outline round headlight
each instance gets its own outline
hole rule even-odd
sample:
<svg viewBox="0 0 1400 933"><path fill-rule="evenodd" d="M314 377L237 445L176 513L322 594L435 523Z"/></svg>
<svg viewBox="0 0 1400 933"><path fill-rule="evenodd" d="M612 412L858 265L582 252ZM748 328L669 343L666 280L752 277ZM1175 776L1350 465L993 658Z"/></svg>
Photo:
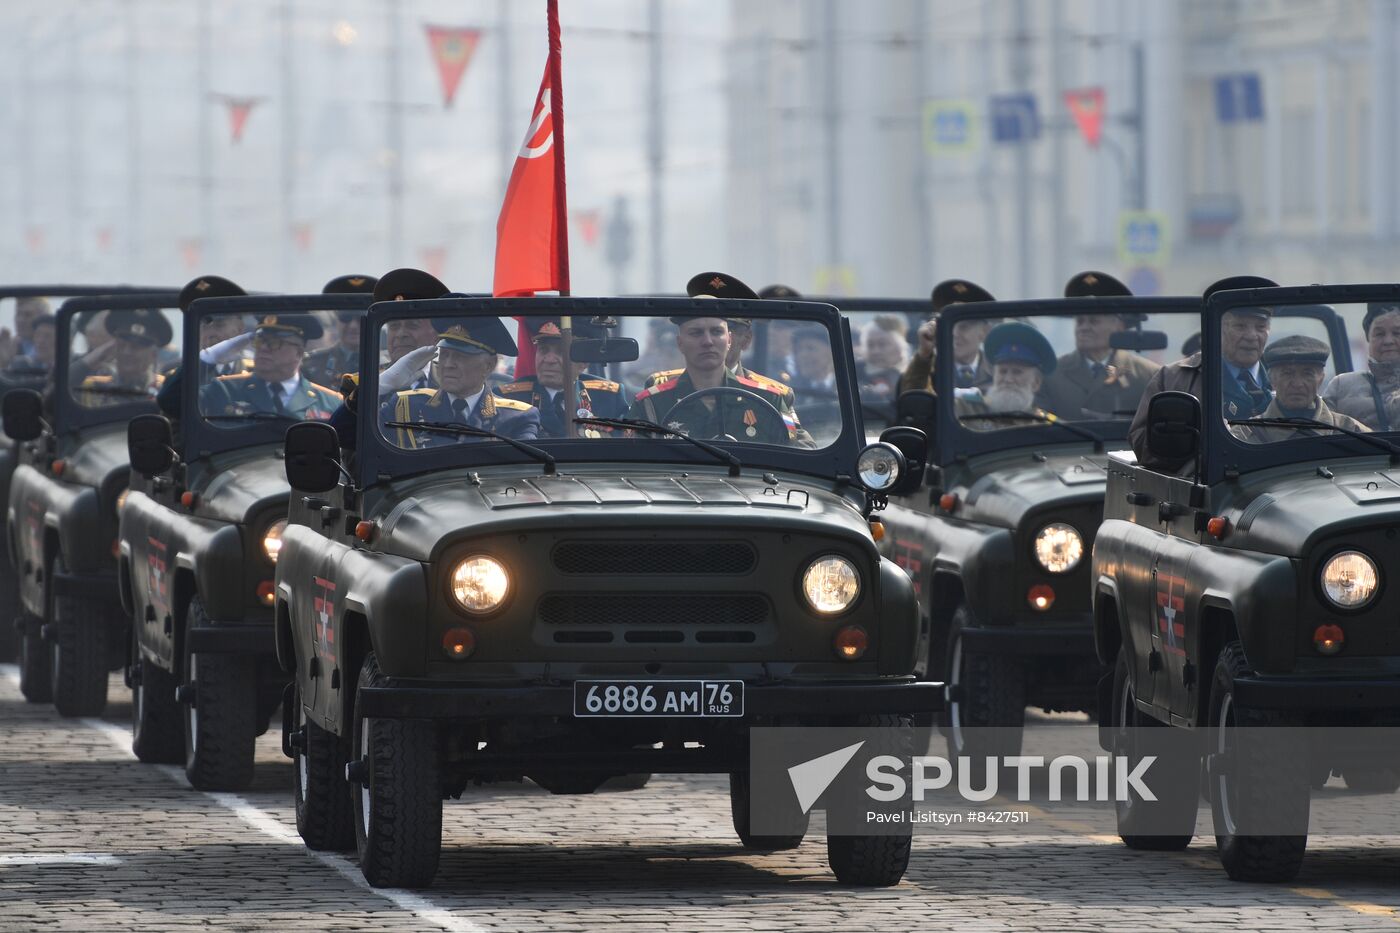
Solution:
<svg viewBox="0 0 1400 933"><path fill-rule="evenodd" d="M287 523L286 519L279 519L270 525L264 534L262 541L262 548L267 559L273 563L277 562L282 546L282 539Z"/></svg>
<svg viewBox="0 0 1400 933"><path fill-rule="evenodd" d="M1330 558L1323 567L1321 578L1323 591L1329 601L1339 608L1355 609L1366 605L1375 597L1379 586L1379 574L1376 565L1369 557L1357 551L1343 551Z"/></svg>
<svg viewBox="0 0 1400 933"><path fill-rule="evenodd" d="M488 556L476 555L463 560L453 569L450 580L453 597L463 609L469 612L481 614L492 612L503 604L509 591L509 577L505 567L498 561Z"/></svg>
<svg viewBox="0 0 1400 933"><path fill-rule="evenodd" d="M1070 572L1080 563L1084 550L1084 541L1079 532L1070 525L1062 523L1052 523L1040 529L1034 540L1035 557L1042 568L1048 572L1058 574Z"/></svg>
<svg viewBox="0 0 1400 933"><path fill-rule="evenodd" d="M873 491L881 491L889 488L897 482L905 469L904 457L898 449L887 443L877 443L868 446L859 454L856 463L856 472L859 480L866 489Z"/></svg>
<svg viewBox="0 0 1400 933"><path fill-rule="evenodd" d="M855 603L860 591L860 581L855 566L844 557L831 555L814 560L805 571L802 580L803 594L812 609L821 614L830 615L842 612Z"/></svg>

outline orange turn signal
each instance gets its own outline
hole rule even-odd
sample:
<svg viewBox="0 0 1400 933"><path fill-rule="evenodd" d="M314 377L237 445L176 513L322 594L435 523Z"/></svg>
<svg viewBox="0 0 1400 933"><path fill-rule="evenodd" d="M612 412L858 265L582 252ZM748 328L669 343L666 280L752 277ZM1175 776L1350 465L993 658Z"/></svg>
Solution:
<svg viewBox="0 0 1400 933"><path fill-rule="evenodd" d="M1340 626L1333 624L1324 624L1316 628L1314 634L1314 644L1317 651L1321 654L1329 656L1339 653L1345 643L1345 634Z"/></svg>
<svg viewBox="0 0 1400 933"><path fill-rule="evenodd" d="M865 630L859 626L849 625L839 629L834 638L833 642L836 653L841 659L853 661L861 658L868 648L868 636Z"/></svg>
<svg viewBox="0 0 1400 933"><path fill-rule="evenodd" d="M119 558L120 554L120 539L113 539L111 546L111 553L114 558Z"/></svg>
<svg viewBox="0 0 1400 933"><path fill-rule="evenodd" d="M1053 587L1047 584L1035 584L1029 590L1027 596L1028 602L1031 607L1039 611L1045 611L1052 607L1056 597Z"/></svg>
<svg viewBox="0 0 1400 933"><path fill-rule="evenodd" d="M195 494L191 491L186 491L181 494L180 499L181 505L187 508L191 508L195 505L197 498Z"/></svg>
<svg viewBox="0 0 1400 933"><path fill-rule="evenodd" d="M355 525L354 535L358 540L366 542L371 540L375 531L375 523L371 521L360 521Z"/></svg>
<svg viewBox="0 0 1400 933"><path fill-rule="evenodd" d="M951 512L955 510L959 502L959 497L954 493L944 493L939 500L939 508L946 512Z"/></svg>
<svg viewBox="0 0 1400 933"><path fill-rule="evenodd" d="M885 527L882 521L872 519L869 523L873 540L876 542L882 541L885 536Z"/></svg>
<svg viewBox="0 0 1400 933"><path fill-rule="evenodd" d="M445 652L451 659L464 659L468 657L474 652L475 644L475 636L471 629L464 627L456 627L448 630L444 635L442 644Z"/></svg>
<svg viewBox="0 0 1400 933"><path fill-rule="evenodd" d="M1223 517L1217 516L1209 519L1206 525L1206 530L1210 535L1218 540L1222 539L1229 533L1229 520Z"/></svg>
<svg viewBox="0 0 1400 933"><path fill-rule="evenodd" d="M54 476L61 476L66 468L66 461L62 459L55 459L51 465L51 470Z"/></svg>
<svg viewBox="0 0 1400 933"><path fill-rule="evenodd" d="M272 606L275 599L275 588L273 580L264 580L259 583L257 589L257 596L261 604L265 606Z"/></svg>

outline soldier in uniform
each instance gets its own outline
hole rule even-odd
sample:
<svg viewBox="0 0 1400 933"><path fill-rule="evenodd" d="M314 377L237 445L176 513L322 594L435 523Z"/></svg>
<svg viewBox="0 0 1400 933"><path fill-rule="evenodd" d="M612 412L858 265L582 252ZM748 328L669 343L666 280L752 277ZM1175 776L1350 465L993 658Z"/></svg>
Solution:
<svg viewBox="0 0 1400 933"><path fill-rule="evenodd" d="M531 405L540 412L540 436L548 438L565 437L564 400L564 386L566 363L563 352L562 332L557 318L531 318L526 321L536 353L535 362L536 374L501 386L496 390L500 395ZM615 418L624 416L629 406L620 384L589 373L583 373L577 378L575 390L577 417L598 417Z"/></svg>
<svg viewBox="0 0 1400 933"><path fill-rule="evenodd" d="M1045 412L1034 405L1047 376L1055 372L1057 361L1050 343L1038 330L1028 324L1012 321L999 324L989 331L984 343L984 355L990 364L993 382L977 396L959 396L954 401L955 413L963 424L975 430L993 430L1013 426L1043 423ZM977 419L981 414L1030 412L1031 416L1021 419Z"/></svg>
<svg viewBox="0 0 1400 933"><path fill-rule="evenodd" d="M308 353L302 367L303 374L313 382L326 387L340 387L344 374L358 372L359 363L360 321L365 312L351 309L335 311L339 326L337 344ZM373 276L348 275L338 277L327 283L322 290L322 294L371 294L378 280Z"/></svg>
<svg viewBox="0 0 1400 933"><path fill-rule="evenodd" d="M321 336L323 328L316 316L308 314L269 314L261 318L252 332L253 368L251 372L217 377L202 387L200 394L200 410L205 415L238 415L260 413L284 415L293 420L328 420L341 402L340 394L309 381L301 372L307 342Z"/></svg>
<svg viewBox="0 0 1400 933"><path fill-rule="evenodd" d="M726 436L768 444L811 443L793 416L782 413L783 396L766 385L749 378L733 374L725 364L731 341L727 318L705 317L698 314L672 317L678 328L677 344L687 364L682 372L638 393L626 416L653 422L702 438ZM740 389L759 398L715 391L678 409L677 403L698 391Z"/></svg>
<svg viewBox="0 0 1400 933"><path fill-rule="evenodd" d="M1311 419L1354 431L1369 432L1370 428L1348 415L1332 411L1318 394L1325 377L1325 367L1331 351L1327 343L1300 334L1281 338L1269 345L1262 355L1262 362L1276 391L1275 397L1258 417L1262 419L1287 418ZM1229 427L1237 437L1252 443L1270 443L1302 436L1328 436L1338 434L1324 428L1237 424Z"/></svg>
<svg viewBox="0 0 1400 933"><path fill-rule="evenodd" d="M69 375L70 384L77 383L79 401L89 407L127 403L136 398L155 397L164 379L157 371L158 351L170 342L173 336L172 327L162 312L154 308L109 313L104 320L104 328L112 339L73 362Z"/></svg>
<svg viewBox="0 0 1400 933"><path fill-rule="evenodd" d="M51 372L55 360L56 338L56 318L50 314L43 314L34 319L30 326L30 340L34 351L13 358L5 368L6 373L11 374L20 379L41 379Z"/></svg>
<svg viewBox="0 0 1400 933"><path fill-rule="evenodd" d="M253 362L245 355L247 340L243 332L242 318L236 314L205 319L200 325L200 341L201 345L199 381L202 385L215 376L240 373L250 370ZM177 303L182 313L188 311L194 301L201 298L232 297L247 295L243 288L221 276L201 276L186 284L179 294ZM178 366L166 373L157 401L160 411L175 420L179 415L183 367Z"/></svg>
<svg viewBox="0 0 1400 933"><path fill-rule="evenodd" d="M937 317L943 309L953 304L994 301L994 297L985 289L967 280L951 279L939 283L931 293L933 316L917 330L918 345L914 354L899 381L899 392L918 390L933 391L933 374ZM991 320L969 320L960 322L954 328L955 386L960 389L985 389L992 384L992 372L982 351L982 344L995 322Z"/></svg>
<svg viewBox="0 0 1400 933"><path fill-rule="evenodd" d="M1159 365L1137 354L1110 346L1112 335L1140 324L1146 316L1136 313L1082 313L1075 316L1075 350L1059 357L1055 371L1047 378L1041 399L1045 407L1064 419L1108 419L1130 417L1136 410L1142 394ZM1089 271L1075 276L1065 286L1065 298L1131 296L1129 289L1115 278L1104 273Z"/></svg>
<svg viewBox="0 0 1400 933"><path fill-rule="evenodd" d="M540 413L532 404L495 394L487 384L487 376L496 368L500 355L517 356L517 345L497 317L467 318L435 318L438 388L405 389L382 401L379 411L386 436L402 448L416 449L443 446L485 438L389 425L406 422L456 424L489 430L517 440L533 440L540 435Z"/></svg>

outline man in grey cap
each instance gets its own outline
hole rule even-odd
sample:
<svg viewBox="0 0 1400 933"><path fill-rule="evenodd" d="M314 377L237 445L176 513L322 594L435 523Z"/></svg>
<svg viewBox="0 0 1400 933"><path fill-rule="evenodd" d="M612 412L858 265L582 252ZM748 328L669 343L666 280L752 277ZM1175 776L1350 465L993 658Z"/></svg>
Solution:
<svg viewBox="0 0 1400 933"><path fill-rule="evenodd" d="M1325 377L1325 367L1331 350L1327 344L1314 338L1301 335L1292 335L1275 340L1263 353L1262 362L1275 389L1275 397L1258 418L1262 420L1285 418L1308 419L1355 431L1368 432L1369 428L1352 417L1331 410L1318 394ZM1301 436L1333 435L1337 433L1318 427L1303 426L1291 427L1260 424L1233 424L1230 429L1240 439L1253 443L1271 443Z"/></svg>

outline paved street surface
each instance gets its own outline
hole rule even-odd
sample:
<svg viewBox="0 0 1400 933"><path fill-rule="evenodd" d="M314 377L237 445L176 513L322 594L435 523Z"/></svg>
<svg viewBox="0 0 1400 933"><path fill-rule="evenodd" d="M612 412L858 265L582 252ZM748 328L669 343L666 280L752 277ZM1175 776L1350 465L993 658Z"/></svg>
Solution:
<svg viewBox="0 0 1400 933"><path fill-rule="evenodd" d="M1198 841L1186 854L1132 853L1107 836L919 835L907 879L894 890L853 890L836 886L825 863L824 842L812 837L795 853L746 855L731 836L726 783L718 778L657 778L643 791L556 798L528 784L475 789L445 807L443 863L436 884L425 892L373 891L363 884L353 858L309 853L296 835L291 802L291 764L281 756L275 727L260 742L256 784L244 795L206 794L189 789L179 768L142 766L129 753L127 692L114 676L109 714L102 720L63 721L51 709L23 703L11 667L0 667L0 931L177 930L458 931L638 929L742 931L817 930L1338 930L1395 928L1400 921L1400 844L1326 839L1311 847L1301 878L1289 886L1249 886L1228 882L1215 860L1213 840Z"/></svg>

